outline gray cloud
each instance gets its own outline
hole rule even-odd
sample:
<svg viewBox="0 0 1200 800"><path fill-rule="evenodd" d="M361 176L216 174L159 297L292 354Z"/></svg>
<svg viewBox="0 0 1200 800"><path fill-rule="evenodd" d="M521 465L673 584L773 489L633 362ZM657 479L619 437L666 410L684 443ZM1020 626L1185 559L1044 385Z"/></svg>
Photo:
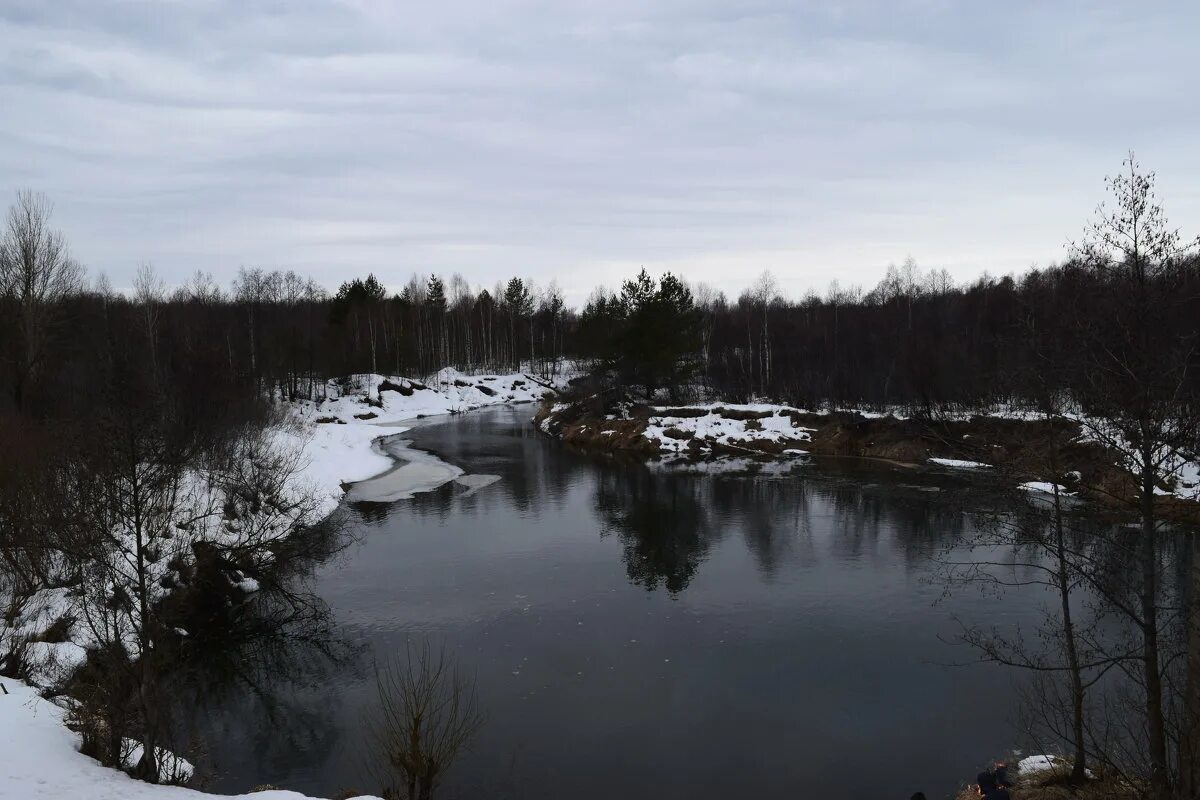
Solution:
<svg viewBox="0 0 1200 800"><path fill-rule="evenodd" d="M1200 209L1193 41L1200 15L1194 4L869 2L465 2L434 4L196 1L195 2L8 2L0 13L0 190L30 186L49 192L80 259L121 286L146 259L173 281L202 268L227 281L241 264L296 268L331 286L369 270L395 285L414 271L458 272L485 286L513 274L558 280L577 301L597 282L613 284L640 265L677 271L735 293L766 267L794 294L830 281L874 283L888 262L909 256L964 278L1055 261L1100 198L1103 178L1132 146L1159 175L1171 217L1186 224Z"/></svg>

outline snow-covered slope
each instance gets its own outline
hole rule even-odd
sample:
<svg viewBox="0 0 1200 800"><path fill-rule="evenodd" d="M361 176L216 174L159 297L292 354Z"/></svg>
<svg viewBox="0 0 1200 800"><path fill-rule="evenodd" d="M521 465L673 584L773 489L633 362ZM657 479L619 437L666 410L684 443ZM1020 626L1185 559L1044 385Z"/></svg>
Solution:
<svg viewBox="0 0 1200 800"><path fill-rule="evenodd" d="M372 444L376 439L408 430L402 423L422 417L456 413L492 405L538 402L553 389L549 384L527 374L491 375L465 375L453 369L443 369L429 382L370 374L329 382L326 388L327 400L302 402L289 405L298 425L281 431L280 435L292 438L305 448L305 464L300 477L323 502L330 513L341 499L346 484L373 478L392 467L394 459ZM456 474L447 473L446 480L452 480Z"/></svg>
<svg viewBox="0 0 1200 800"><path fill-rule="evenodd" d="M78 737L63 725L63 710L40 697L33 688L17 681L0 679L8 694L0 693L0 796L6 800L190 800L203 800L216 796L185 788L154 785L135 780L80 753ZM237 796L253 800L306 800L305 796L295 792L280 790L270 790Z"/></svg>

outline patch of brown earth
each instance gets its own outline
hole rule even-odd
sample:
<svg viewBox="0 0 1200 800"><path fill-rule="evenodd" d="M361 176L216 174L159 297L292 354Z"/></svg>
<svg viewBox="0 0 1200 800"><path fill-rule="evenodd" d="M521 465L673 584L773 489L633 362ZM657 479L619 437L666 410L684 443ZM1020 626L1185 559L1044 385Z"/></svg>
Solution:
<svg viewBox="0 0 1200 800"><path fill-rule="evenodd" d="M669 427L662 433L665 439L688 442L688 452L781 454L788 449L800 449L814 454L872 458L907 465L926 465L931 457L986 463L1016 482L1045 479L1047 474L1058 473L1071 491L1110 503L1127 501L1137 494L1133 477L1118 465L1118 455L1096 442L1082 441L1082 426L1070 420L1025 420L978 416L963 420L929 420L868 417L849 412L818 414L787 408L779 409L777 414L791 418L792 427L807 429L810 439L732 441L727 445L699 439L671 424L672 419L696 418L711 413L745 421L748 430L762 429L761 420L775 413L718 407L713 409L679 408L655 410L643 405L615 404L598 395L551 413L548 404L539 413L539 422L551 415L550 432L566 441L607 451L625 450L642 455L658 455L662 443L643 436L650 415ZM1157 500L1165 516L1181 521L1200 522L1200 504L1164 495ZM1049 454L1057 454L1058 464L1050 463ZM1078 480L1066 476L1077 471Z"/></svg>
<svg viewBox="0 0 1200 800"><path fill-rule="evenodd" d="M653 455L660 451L660 443L655 440L649 440L643 435L646 429L649 415L644 413L630 419L607 419L602 403L586 401L570 405L552 414L553 403L545 402L533 420L540 426L549 418L549 432L563 441L580 447L610 451L622 451L644 455Z"/></svg>

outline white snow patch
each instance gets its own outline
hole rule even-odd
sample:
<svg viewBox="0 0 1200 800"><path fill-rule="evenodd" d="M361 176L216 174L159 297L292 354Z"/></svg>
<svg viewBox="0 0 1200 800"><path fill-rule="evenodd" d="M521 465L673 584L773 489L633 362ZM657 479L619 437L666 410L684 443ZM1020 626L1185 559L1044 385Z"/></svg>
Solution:
<svg viewBox="0 0 1200 800"><path fill-rule="evenodd" d="M701 450L711 449L714 444L732 448L744 447L751 442L789 443L799 441L810 441L813 429L797 426L789 414L798 410L783 406L764 404L713 404L676 407L655 407L642 436L652 441L657 440L660 450L669 453L695 452L698 444ZM686 438L681 439L665 435L668 430L681 432ZM733 416L763 415L745 419L732 419L721 412L729 412ZM682 416L671 414L672 410L682 410L685 414L706 413Z"/></svg>
<svg viewBox="0 0 1200 800"><path fill-rule="evenodd" d="M808 462L799 458L779 459L758 457L728 456L713 458L697 459L681 454L670 454L659 460L649 462L648 467L655 470L680 474L688 474L718 476L733 475L746 475L764 478L784 478L794 476L799 469L806 467Z"/></svg>
<svg viewBox="0 0 1200 800"><path fill-rule="evenodd" d="M237 582L238 588L247 593L251 593L259 591L260 585L256 579L249 577L244 577Z"/></svg>
<svg viewBox="0 0 1200 800"><path fill-rule="evenodd" d="M38 641L29 643L24 655L27 660L31 680L40 686L51 687L58 687L65 683L78 668L86 662L87 650L80 645L69 641L51 643Z"/></svg>
<svg viewBox="0 0 1200 800"><path fill-rule="evenodd" d="M984 469L991 468L992 465L981 462L944 458L935 458L927 459L931 462L944 466L957 469Z"/></svg>
<svg viewBox="0 0 1200 800"><path fill-rule="evenodd" d="M194 766L187 760L163 748L159 747L154 749L158 760L158 780L163 783L185 783L191 780L194 774ZM126 738L122 740L122 763L126 769L134 769L141 759L144 751L144 745L135 740Z"/></svg>
<svg viewBox="0 0 1200 800"><path fill-rule="evenodd" d="M1074 493L1067 491L1066 487L1049 482L1035 481L1031 481L1020 484L1018 488L1025 491L1043 493L1053 495L1057 486L1058 492L1060 496L1073 496Z"/></svg>
<svg viewBox="0 0 1200 800"><path fill-rule="evenodd" d="M1066 771L1071 769L1073 763L1069 760L1056 755L1035 755L1021 759L1017 765L1017 772L1019 777L1025 777L1049 771L1057 770ZM1087 777L1091 778L1095 777L1091 770L1085 770Z"/></svg>

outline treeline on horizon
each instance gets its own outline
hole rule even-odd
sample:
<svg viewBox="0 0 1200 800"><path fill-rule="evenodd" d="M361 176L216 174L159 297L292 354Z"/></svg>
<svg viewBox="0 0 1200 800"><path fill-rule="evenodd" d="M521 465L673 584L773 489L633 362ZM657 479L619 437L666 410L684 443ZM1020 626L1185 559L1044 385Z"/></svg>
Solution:
<svg viewBox="0 0 1200 800"><path fill-rule="evenodd" d="M518 276L489 290L472 288L462 277L414 276L399 293L389 293L375 274L347 281L333 294L292 271L243 268L226 291L203 273L170 290L149 266L140 268L132 293L115 293L103 278L90 282L69 253L65 237L50 227L49 203L39 196L23 192L9 214L8 257L21 258L10 229L39 213L43 286L7 281L0 296L0 405L40 418L69 416L108 380L115 365L144 361L158 386L174 386L180 398L221 394L225 401L318 396L327 378L366 372L421 376L449 366L468 372L522 370L550 374L571 358L611 382L645 394L664 389L679 400L702 394L736 402L762 398L804 406L904 407L916 413L1036 400L1039 394L1079 383L1085 359L1075 357L1109 325L1127 287L1125 272L1099 270L1077 258L1018 276L984 277L957 286L945 270L922 271L911 259L889 270L873 289L842 288L834 276L826 293L787 299L767 272L735 300L667 273L656 281L643 270L614 293L597 288L580 312L567 307L555 283L542 292ZM1170 346L1195 340L1200 312L1200 260L1194 252L1151 276L1160 286L1155 328Z"/></svg>

